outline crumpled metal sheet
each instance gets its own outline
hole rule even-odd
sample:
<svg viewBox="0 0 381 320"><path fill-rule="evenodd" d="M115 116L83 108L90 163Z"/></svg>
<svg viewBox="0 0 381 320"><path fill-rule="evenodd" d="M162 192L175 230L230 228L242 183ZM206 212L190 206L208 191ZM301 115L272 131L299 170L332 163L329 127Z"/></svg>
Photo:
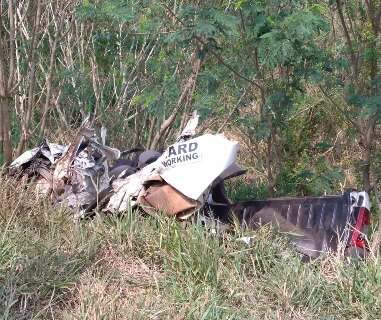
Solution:
<svg viewBox="0 0 381 320"><path fill-rule="evenodd" d="M96 199L98 194L108 188L110 184L109 170L110 162L116 160L120 157L120 150L106 146L99 142L94 130L87 127L87 122L81 128L74 140L68 147L64 155L57 161L53 174L53 190L57 201L65 204L71 208L77 208L84 209ZM106 140L103 136L102 140Z"/></svg>
<svg viewBox="0 0 381 320"><path fill-rule="evenodd" d="M215 185L228 178L245 173L235 162L238 144L225 138L221 135L213 135L207 134L192 139L196 132L199 117L195 112L179 137L176 143L168 147L162 155L152 150L145 151L135 158L138 171L134 172L133 162L121 163L125 167L123 171L113 168L112 172L118 175L112 183L112 193L104 211L115 212L122 211L137 205L145 206L148 213L153 209L165 211L169 215L174 215L186 219L191 215L191 207L195 210L200 208L211 199L210 194ZM154 177L159 177L164 183L159 189L157 186L147 187ZM227 202L222 209L226 211Z"/></svg>
<svg viewBox="0 0 381 320"><path fill-rule="evenodd" d="M210 190L217 182L242 173L242 169L235 163L238 144L225 138L221 135L213 135L207 134L199 137L176 143L168 147L166 151L155 161L149 164L142 169L124 178L124 172L120 173L119 177L112 182L113 193L105 210L112 212L122 211L139 204L146 204L150 202L146 196L152 198L151 207L160 210L165 211L170 215L184 213L189 213L190 205L196 210L202 206L209 198ZM153 195L153 190L144 196L140 193L145 191L144 186L156 176L160 177L169 186L162 189L155 188L155 195L161 193L161 197L168 198L167 208ZM169 198L169 194L173 194L173 203ZM178 194L185 198L178 198ZM177 208L173 204L177 202ZM170 193L169 187L173 189ZM140 203L138 199L140 194Z"/></svg>
<svg viewBox="0 0 381 320"><path fill-rule="evenodd" d="M340 246L354 246L350 242L353 236L355 227L362 227L357 225L358 214L360 208L366 209L369 213L370 205L368 194L364 192L347 192L341 195L336 195L316 197L290 197L261 200L242 201L231 206L232 213L240 224L244 227L255 230L264 225L269 224L288 236L298 251L309 257L316 258L322 253L332 251L337 251Z"/></svg>
<svg viewBox="0 0 381 320"><path fill-rule="evenodd" d="M48 139L44 139L42 143L37 147L25 152L19 157L12 162L8 169L10 176L22 176L24 181L35 181L36 190L37 194L49 194L52 190L52 175L51 168L54 164L62 155L67 150L67 146L53 143L49 143Z"/></svg>
<svg viewBox="0 0 381 320"><path fill-rule="evenodd" d="M125 178L121 178L117 179L112 182L113 195L111 196L105 211L113 212L123 211L135 206L139 194L142 188L144 183L150 176L155 174L156 170L156 162L155 162L148 165L142 169L131 175ZM119 175L123 177L123 172Z"/></svg>
<svg viewBox="0 0 381 320"><path fill-rule="evenodd" d="M138 205L146 207L146 211L159 210L185 219L211 199L209 194L214 185L232 176L242 173L235 161L238 144L227 139L220 135L204 135L192 139L196 132L199 117L195 112L174 145L169 146L163 154L155 150L131 149L122 153L117 149L105 145L106 130L102 127L100 139L89 125L89 121L85 120L70 144L64 145L53 144L46 141L38 147L26 152L11 164L11 170L17 170L28 177L35 177L37 193L50 194L54 202L63 204L71 208L78 209L79 216L88 214L97 207L105 212L117 213ZM161 186L150 183L155 175L162 181ZM121 153L125 156L133 155L131 159L120 159Z"/></svg>
<svg viewBox="0 0 381 320"><path fill-rule="evenodd" d="M27 151L13 161L9 168L10 175L21 174L19 175L26 177L28 181L36 181L36 190L38 194L50 194L55 203L61 203L71 208L76 208L82 210L96 199L99 193L109 188L110 184L109 169L111 162L117 160L120 156L120 151L103 144L96 135L94 130L88 127L87 119L83 124L71 143L68 146L50 143L46 140L38 147ZM105 132L103 129L101 140L105 140Z"/></svg>
<svg viewBox="0 0 381 320"><path fill-rule="evenodd" d="M16 170L22 166L27 164L34 160L38 157L43 157L50 161L51 164L53 164L57 158L65 152L68 146L53 143L49 143L48 139L44 139L40 146L37 147L30 150L26 151L11 163L9 167L10 170Z"/></svg>

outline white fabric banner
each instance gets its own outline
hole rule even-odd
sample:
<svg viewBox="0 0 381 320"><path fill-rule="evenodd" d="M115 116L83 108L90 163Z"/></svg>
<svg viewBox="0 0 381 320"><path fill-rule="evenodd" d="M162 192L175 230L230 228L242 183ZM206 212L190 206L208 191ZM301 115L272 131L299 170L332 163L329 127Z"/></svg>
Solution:
<svg viewBox="0 0 381 320"><path fill-rule="evenodd" d="M196 138L177 143L169 147L157 161L158 165L158 173L166 182L191 199L197 200L216 178L218 177L235 162L238 149L238 143L227 139L222 135L216 135L206 134Z"/></svg>

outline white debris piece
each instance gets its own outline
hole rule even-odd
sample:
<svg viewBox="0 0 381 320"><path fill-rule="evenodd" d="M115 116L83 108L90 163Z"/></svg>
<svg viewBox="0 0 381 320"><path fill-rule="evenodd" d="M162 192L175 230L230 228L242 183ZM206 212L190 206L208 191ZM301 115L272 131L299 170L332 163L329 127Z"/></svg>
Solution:
<svg viewBox="0 0 381 320"><path fill-rule="evenodd" d="M235 162L238 149L238 143L227 139L222 135L217 135L205 134L205 135L183 142L177 143L169 147L161 157L157 161L161 163L158 166L160 176L169 184L186 196L197 201L203 193L213 182L216 179Z"/></svg>
<svg viewBox="0 0 381 320"><path fill-rule="evenodd" d="M62 145L53 143L49 143L46 139L40 146L26 151L17 158L11 163L10 168L17 168L31 161L36 157L39 152L53 164L57 160L58 156L63 154L67 150L67 146Z"/></svg>
<svg viewBox="0 0 381 320"><path fill-rule="evenodd" d="M205 201L205 191L211 186L214 181L235 163L238 149L238 143L227 139L222 135L215 135L208 134L182 142L175 143L168 148L159 159L135 173L125 178L115 180L112 185L114 193L110 200L106 210L112 212L126 210L130 205L134 206L138 195L143 186L144 182L154 175L159 175L170 185L184 195L191 199L200 201L203 205Z"/></svg>
<svg viewBox="0 0 381 320"><path fill-rule="evenodd" d="M117 179L112 183L114 194L112 195L106 208L106 211L115 212L121 211L125 210L131 206L132 207L136 204L136 200L143 185L144 181L146 181L148 177L155 174L157 169L158 161L148 165L141 170L125 178ZM121 176L124 175L122 171Z"/></svg>
<svg viewBox="0 0 381 320"><path fill-rule="evenodd" d="M36 156L40 149L40 147L37 147L26 151L17 158L11 163L10 168L15 168L19 167L24 164L29 162Z"/></svg>
<svg viewBox="0 0 381 320"><path fill-rule="evenodd" d="M200 116L198 115L197 111L194 111L191 118L187 123L185 127L178 138L178 142L183 140L187 138L195 136L196 132L196 129L198 125L199 119Z"/></svg>

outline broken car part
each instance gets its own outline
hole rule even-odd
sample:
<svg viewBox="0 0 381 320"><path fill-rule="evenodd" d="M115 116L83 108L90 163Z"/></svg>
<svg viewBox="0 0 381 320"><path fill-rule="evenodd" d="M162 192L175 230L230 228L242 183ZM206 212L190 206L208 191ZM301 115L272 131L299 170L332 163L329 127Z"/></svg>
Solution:
<svg viewBox="0 0 381 320"><path fill-rule="evenodd" d="M121 152L117 149L105 146L105 129L101 129L101 140L97 136L86 120L69 146L49 143L46 139L39 147L25 152L10 165L9 173L28 181L34 181L38 192L51 195L54 202L63 204L74 209L78 218L93 214L96 209L111 213L116 213L138 206L148 213L159 211L182 220L188 219L198 210L197 219L209 223L214 217L222 224L228 225L236 218L243 226L254 230L265 224L270 224L289 236L299 251L310 257L318 257L321 253L338 249L340 244L344 244L346 249L355 248L359 250L366 250L366 242L363 235L369 222L370 203L366 192L350 192L337 196L268 199L231 203L226 194L224 186L224 180L246 173L236 163L238 143L227 139L222 135L205 134L194 138L199 115L194 114L175 143L167 148L162 154L157 151L136 148Z"/></svg>
<svg viewBox="0 0 381 320"><path fill-rule="evenodd" d="M233 215L240 222L242 227L246 227L254 230L263 225L270 224L280 231L285 233L289 236L299 251L311 257L318 257L321 253L339 249L340 244L343 244L345 250L355 247L362 250L366 250L366 242L364 238L364 232L366 227L369 223L370 209L369 195L365 192L347 192L342 195L334 196L289 198L280 198L240 202L232 206Z"/></svg>

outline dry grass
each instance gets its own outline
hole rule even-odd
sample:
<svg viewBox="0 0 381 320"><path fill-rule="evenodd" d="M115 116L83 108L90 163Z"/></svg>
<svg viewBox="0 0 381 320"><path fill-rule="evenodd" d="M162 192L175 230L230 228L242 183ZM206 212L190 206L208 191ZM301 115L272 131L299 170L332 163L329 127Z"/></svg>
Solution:
<svg viewBox="0 0 381 320"><path fill-rule="evenodd" d="M300 258L289 246L288 241L265 228L253 234L255 239L251 246L247 246L235 240L243 234L251 234L240 230L221 239L209 234L201 227L197 225L183 229L174 220L143 217L133 212L126 212L122 218L99 218L77 224L66 209L52 207L48 202L37 198L27 189L3 178L1 182L0 199L0 319L258 319L381 319L380 289L381 285L381 269L379 260L357 261L349 262L336 255L327 256L308 264L301 262Z"/></svg>

